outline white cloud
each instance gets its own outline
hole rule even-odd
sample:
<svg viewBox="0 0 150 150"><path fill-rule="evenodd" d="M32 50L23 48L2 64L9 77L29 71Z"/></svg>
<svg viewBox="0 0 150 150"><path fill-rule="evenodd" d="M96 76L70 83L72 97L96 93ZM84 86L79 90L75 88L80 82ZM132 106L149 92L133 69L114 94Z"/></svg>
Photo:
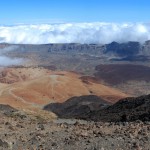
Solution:
<svg viewBox="0 0 150 150"><path fill-rule="evenodd" d="M120 24L112 23L104 23L101 22L97 23L77 23L55 24L49 24L33 25L29 25L7 26L0 26L0 42L14 43L19 44L17 43L26 44L36 44L55 43L98 43L102 44L109 43L113 41L119 42L136 41L143 42L147 40L150 40L150 24L138 23L124 23Z"/></svg>
<svg viewBox="0 0 150 150"><path fill-rule="evenodd" d="M6 52L12 51L20 47L16 45L11 45L13 46L7 46L3 48L0 48L0 67L3 66L17 65L21 65L24 60L21 58L11 58L4 55L8 53Z"/></svg>
<svg viewBox="0 0 150 150"><path fill-rule="evenodd" d="M0 66L4 66L2 67L6 66L15 65L21 64L23 60L19 58L14 58L14 59L4 56L0 56Z"/></svg>

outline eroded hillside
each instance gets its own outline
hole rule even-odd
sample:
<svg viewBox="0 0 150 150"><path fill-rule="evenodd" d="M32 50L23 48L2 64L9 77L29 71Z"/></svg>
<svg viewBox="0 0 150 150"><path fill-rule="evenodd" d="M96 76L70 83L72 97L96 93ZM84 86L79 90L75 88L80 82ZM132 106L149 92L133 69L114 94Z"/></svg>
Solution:
<svg viewBox="0 0 150 150"><path fill-rule="evenodd" d="M68 99L75 96L90 95L96 95L101 97L105 100L110 102L113 103L120 99L120 98L127 97L127 95L116 89L112 88L91 80L89 79L83 80L82 75L73 72L59 71L51 71L47 69L41 68L4 68L1 70L0 83L1 90L0 93L0 103L3 104L8 104L16 108L38 108L40 109L47 104L57 102L63 102Z"/></svg>

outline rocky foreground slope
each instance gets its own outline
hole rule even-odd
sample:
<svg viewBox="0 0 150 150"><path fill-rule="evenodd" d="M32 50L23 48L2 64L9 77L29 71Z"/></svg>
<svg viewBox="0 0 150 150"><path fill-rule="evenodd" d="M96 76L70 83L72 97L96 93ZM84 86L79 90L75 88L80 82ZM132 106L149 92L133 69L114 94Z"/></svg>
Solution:
<svg viewBox="0 0 150 150"><path fill-rule="evenodd" d="M51 150L112 150L149 150L150 144L150 122L146 121L124 122L99 122L87 121L71 119L61 119L53 120L45 119L39 116L36 116L22 112L5 105L0 105L0 150Z"/></svg>
<svg viewBox="0 0 150 150"><path fill-rule="evenodd" d="M80 114L79 118L84 118L84 120L76 119L51 119L45 118L39 114L35 114L27 112L19 111L7 105L0 105L0 150L41 150L41 149L46 150L85 150L149 150L150 146L150 95L134 98L128 98L121 100L112 106L101 99L95 96L91 96L75 97L69 100L69 102L65 102L65 109L72 107L74 113L76 109ZM85 109L83 114L79 111L85 108L85 107L79 107L80 105L75 102L80 103L79 99L81 102L81 106L85 104L91 109ZM92 106L96 105L97 103L99 107L97 110L93 110ZM69 110L71 115L72 111Z"/></svg>

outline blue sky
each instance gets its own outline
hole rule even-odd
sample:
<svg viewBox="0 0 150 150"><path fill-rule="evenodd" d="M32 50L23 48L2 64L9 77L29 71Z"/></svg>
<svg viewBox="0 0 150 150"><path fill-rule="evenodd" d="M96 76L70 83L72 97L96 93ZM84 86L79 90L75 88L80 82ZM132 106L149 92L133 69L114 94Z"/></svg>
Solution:
<svg viewBox="0 0 150 150"><path fill-rule="evenodd" d="M33 23L49 23L70 22L150 22L150 16L149 18L150 11L149 6L150 8L150 0L0 0L0 24L10 25L13 24L24 23L28 24Z"/></svg>

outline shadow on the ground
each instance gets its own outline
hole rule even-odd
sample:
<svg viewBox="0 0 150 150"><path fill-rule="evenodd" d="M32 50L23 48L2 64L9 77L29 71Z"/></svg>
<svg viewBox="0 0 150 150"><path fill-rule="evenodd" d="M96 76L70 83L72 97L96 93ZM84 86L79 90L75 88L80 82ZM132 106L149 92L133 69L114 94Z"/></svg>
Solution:
<svg viewBox="0 0 150 150"><path fill-rule="evenodd" d="M111 122L127 122L140 120L143 121L150 121L150 95L146 95L138 97L131 97L123 99L112 105L108 104L107 102L96 96L92 95L88 96L74 97L70 99L63 103L56 103L47 105L44 109L50 111L51 111L58 115L58 117L63 118L72 118L90 120L96 121Z"/></svg>
<svg viewBox="0 0 150 150"><path fill-rule="evenodd" d="M44 110L51 111L56 114L59 118L81 118L87 114L93 111L103 109L101 108L105 107L109 105L109 103L97 96L93 95L89 95L85 96L73 97L69 99L63 103L53 103L49 104L44 107Z"/></svg>

